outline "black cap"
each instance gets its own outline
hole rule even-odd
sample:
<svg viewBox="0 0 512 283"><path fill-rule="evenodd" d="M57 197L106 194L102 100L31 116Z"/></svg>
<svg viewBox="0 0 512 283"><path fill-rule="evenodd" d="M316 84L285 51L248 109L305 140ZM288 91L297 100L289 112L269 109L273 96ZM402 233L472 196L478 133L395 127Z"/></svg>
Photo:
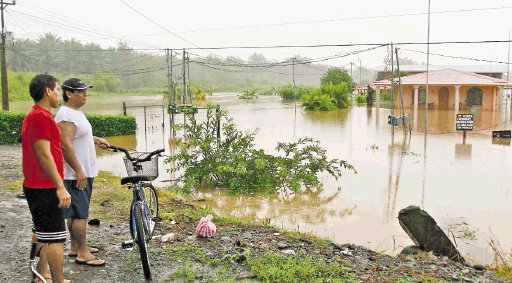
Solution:
<svg viewBox="0 0 512 283"><path fill-rule="evenodd" d="M71 78L67 80L62 84L62 89L67 90L84 90L88 88L92 88L94 86L90 85L86 85L82 80L75 78Z"/></svg>

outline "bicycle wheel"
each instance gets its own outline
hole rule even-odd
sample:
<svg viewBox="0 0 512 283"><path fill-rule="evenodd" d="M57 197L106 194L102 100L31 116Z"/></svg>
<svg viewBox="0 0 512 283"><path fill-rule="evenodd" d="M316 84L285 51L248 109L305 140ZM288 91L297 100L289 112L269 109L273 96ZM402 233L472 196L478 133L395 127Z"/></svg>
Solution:
<svg viewBox="0 0 512 283"><path fill-rule="evenodd" d="M148 215L148 219L150 220L148 224L149 228L149 237L151 238L153 235L154 229L156 224L159 220L159 216L158 214L159 210L158 203L158 199L156 191L152 184L149 183L144 186L143 187L146 205L147 210L146 211Z"/></svg>
<svg viewBox="0 0 512 283"><path fill-rule="evenodd" d="M151 274L149 258L148 249L148 242L149 240L145 231L144 222L145 218L143 213L143 209L138 202L134 204L133 214L134 214L135 225L134 229L136 233L135 241L139 247L139 250L145 279L150 280L151 278Z"/></svg>

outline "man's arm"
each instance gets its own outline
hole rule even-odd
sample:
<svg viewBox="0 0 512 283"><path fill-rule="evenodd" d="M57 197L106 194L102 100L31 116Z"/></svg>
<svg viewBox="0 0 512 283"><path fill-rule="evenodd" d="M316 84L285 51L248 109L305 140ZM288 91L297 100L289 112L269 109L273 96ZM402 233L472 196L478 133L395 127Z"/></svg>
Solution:
<svg viewBox="0 0 512 283"><path fill-rule="evenodd" d="M45 172L50 179L56 187L57 192L57 196L59 200L59 207L64 208L69 208L71 201L71 197L64 186L63 181L58 171L50 149L50 141L46 139L40 139L35 142L34 147L39 161Z"/></svg>
<svg viewBox="0 0 512 283"><path fill-rule="evenodd" d="M77 181L76 188L80 189L84 189L87 184L87 177L83 171L81 166L79 162L72 144L73 137L75 136L76 130L76 126L72 122L62 121L57 123L61 133L61 138L63 155L65 160L72 168L75 172L76 179Z"/></svg>

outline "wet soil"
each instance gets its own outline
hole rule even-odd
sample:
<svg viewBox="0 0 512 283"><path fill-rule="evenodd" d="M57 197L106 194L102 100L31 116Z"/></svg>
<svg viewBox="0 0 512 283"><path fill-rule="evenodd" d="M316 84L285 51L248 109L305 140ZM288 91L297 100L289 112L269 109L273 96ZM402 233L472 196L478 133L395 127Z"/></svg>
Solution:
<svg viewBox="0 0 512 283"><path fill-rule="evenodd" d="M154 234L158 236L172 231L176 236L169 242L163 244L158 237L151 242L151 260L155 282L257 282L258 278L253 274L247 265L244 252L250 251L252 257L258 257L270 252L292 255L304 253L318 260L328 263L340 258L359 282L424 282L428 279L445 282L507 282L495 278L493 272L487 271L481 266L470 266L453 262L445 258L432 255L394 257L374 252L363 247L350 244L338 244L330 242L324 245L317 245L306 236L298 237L270 226L245 224L227 224L217 225L217 232L213 238L206 239L194 237L192 233L198 220L184 214L177 214L172 225L162 223ZM21 188L21 150L20 146L0 145L0 282L29 282L31 277L28 267L28 260L30 240L30 214L25 200L17 197L16 184ZM92 267L75 264L73 258L65 256L65 276L75 282L144 282L137 248L130 250L123 249L120 244L130 238L127 220L109 221L100 215L91 215L101 221L99 226L88 226L90 244L100 248L99 256L108 262L105 267ZM179 210L192 210L196 208L185 200L176 199L164 205L173 205ZM176 276L178 270L182 276ZM186 270L194 270L186 274Z"/></svg>

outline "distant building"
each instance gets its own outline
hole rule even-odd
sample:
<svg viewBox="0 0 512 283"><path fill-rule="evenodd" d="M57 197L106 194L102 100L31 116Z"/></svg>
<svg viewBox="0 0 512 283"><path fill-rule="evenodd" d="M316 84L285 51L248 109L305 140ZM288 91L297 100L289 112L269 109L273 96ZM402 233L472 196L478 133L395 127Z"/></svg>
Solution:
<svg viewBox="0 0 512 283"><path fill-rule="evenodd" d="M430 70L428 78L429 89L428 102L426 92L427 72L417 73L401 77L401 81L403 98L403 104L404 108L413 108L416 114L419 107L425 108L425 104L428 103L428 108L433 109L454 109L456 113L467 108L476 108L482 110L495 110L502 96L502 92L507 83L503 79L461 70L451 69L444 69L440 70ZM379 95L380 89L391 86L391 81L387 79L378 81L373 83L376 89L377 98ZM399 101L398 78L395 78L395 101Z"/></svg>
<svg viewBox="0 0 512 283"><path fill-rule="evenodd" d="M435 71L447 69L451 69L483 75L495 78L502 79L507 72L507 66L503 64L495 65L489 65L429 65L429 71ZM415 74L422 73L427 71L427 65L420 65L400 65L400 72L402 76ZM379 66L377 70L377 80L391 79L391 70L387 70L385 66Z"/></svg>

